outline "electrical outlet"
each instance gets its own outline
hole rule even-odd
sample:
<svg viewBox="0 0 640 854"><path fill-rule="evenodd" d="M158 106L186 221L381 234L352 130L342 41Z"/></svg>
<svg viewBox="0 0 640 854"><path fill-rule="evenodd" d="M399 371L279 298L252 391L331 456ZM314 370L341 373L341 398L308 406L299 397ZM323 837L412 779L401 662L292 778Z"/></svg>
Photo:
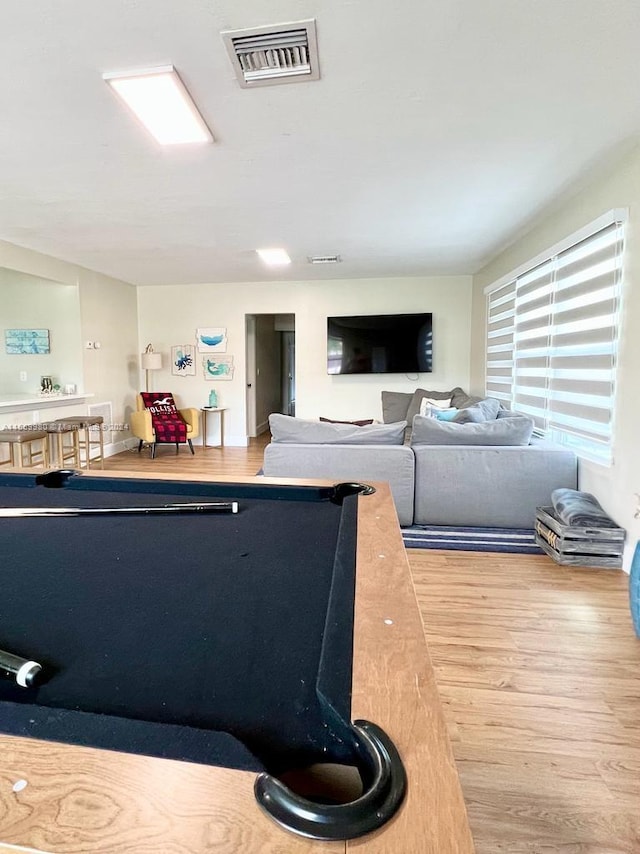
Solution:
<svg viewBox="0 0 640 854"><path fill-rule="evenodd" d="M39 422L40 420L40 415L39 411L33 411L33 422L34 424Z"/></svg>
<svg viewBox="0 0 640 854"><path fill-rule="evenodd" d="M20 371L19 376L20 381L22 382L26 382L27 380L27 372L25 371Z"/></svg>

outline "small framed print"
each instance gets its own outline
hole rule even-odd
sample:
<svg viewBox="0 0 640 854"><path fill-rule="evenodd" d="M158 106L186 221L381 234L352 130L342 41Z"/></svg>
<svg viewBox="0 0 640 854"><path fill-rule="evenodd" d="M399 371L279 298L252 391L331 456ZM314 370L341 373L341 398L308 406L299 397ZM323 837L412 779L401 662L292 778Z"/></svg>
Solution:
<svg viewBox="0 0 640 854"><path fill-rule="evenodd" d="M203 364L204 378L207 380L232 380L234 371L233 356L205 356L203 359Z"/></svg>
<svg viewBox="0 0 640 854"><path fill-rule="evenodd" d="M196 358L194 345L176 345L171 348L172 369L171 371L173 376L196 376Z"/></svg>
<svg viewBox="0 0 640 854"><path fill-rule="evenodd" d="M210 327L208 328L198 328L196 331L196 336L198 352L203 353L226 353L227 347L227 332L226 328L220 327Z"/></svg>

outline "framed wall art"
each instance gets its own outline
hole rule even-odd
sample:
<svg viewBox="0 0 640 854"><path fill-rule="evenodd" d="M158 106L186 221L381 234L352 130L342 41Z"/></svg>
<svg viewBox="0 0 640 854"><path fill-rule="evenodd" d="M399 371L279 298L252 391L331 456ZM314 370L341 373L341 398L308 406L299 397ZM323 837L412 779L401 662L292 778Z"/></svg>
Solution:
<svg viewBox="0 0 640 854"><path fill-rule="evenodd" d="M204 379L208 380L232 380L234 371L233 356L205 356L203 360Z"/></svg>
<svg viewBox="0 0 640 854"><path fill-rule="evenodd" d="M227 330L223 327L208 327L206 328L198 328L196 331L197 346L200 353L226 353L227 347Z"/></svg>
<svg viewBox="0 0 640 854"><path fill-rule="evenodd" d="M5 345L6 353L12 355L35 354L46 354L50 353L49 329L5 329Z"/></svg>
<svg viewBox="0 0 640 854"><path fill-rule="evenodd" d="M171 372L173 376L196 376L196 358L194 345L177 345L171 347L171 355L172 365Z"/></svg>

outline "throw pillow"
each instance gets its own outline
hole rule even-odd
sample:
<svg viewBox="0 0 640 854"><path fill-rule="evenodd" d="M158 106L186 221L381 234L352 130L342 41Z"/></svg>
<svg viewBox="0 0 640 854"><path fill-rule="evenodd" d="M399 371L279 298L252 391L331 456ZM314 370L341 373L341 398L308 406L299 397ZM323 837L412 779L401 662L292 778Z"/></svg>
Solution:
<svg viewBox="0 0 640 854"><path fill-rule="evenodd" d="M459 410L456 416L453 420L458 423L476 423L493 420L497 418L500 407L500 403L497 399L487 398L474 404Z"/></svg>
<svg viewBox="0 0 640 854"><path fill-rule="evenodd" d="M420 405L423 398L428 398L437 401L448 401L447 406L451 405L452 391L431 391L423 389L416 389L413 395L406 414L406 419L409 424L412 424L413 417L419 413L420 409Z"/></svg>
<svg viewBox="0 0 640 854"><path fill-rule="evenodd" d="M331 419L320 417L319 421L328 423L341 424L350 424L356 426L365 426L370 425L374 423L373 419L358 420L352 421L344 421Z"/></svg>
<svg viewBox="0 0 640 854"><path fill-rule="evenodd" d="M483 399L483 397L470 395L465 392L460 388L458 387L452 391L452 405L460 409L468 407L478 402Z"/></svg>
<svg viewBox="0 0 640 854"><path fill-rule="evenodd" d="M381 395L382 401L383 423L396 423L400 421L407 420L407 411L413 397L413 393L407 393L386 391L382 391Z"/></svg>
<svg viewBox="0 0 640 854"><path fill-rule="evenodd" d="M177 413L177 408L173 397L171 393L157 392L140 392L144 408L149 410L154 415L168 415Z"/></svg>
<svg viewBox="0 0 640 854"><path fill-rule="evenodd" d="M269 423L273 443L302 444L403 445L406 421L391 424L374 424L366 426L310 421L280 414L270 414Z"/></svg>
<svg viewBox="0 0 640 854"><path fill-rule="evenodd" d="M423 397L420 403L420 406L418 414L431 416L432 414L431 410L448 410L451 406L451 399L446 399L438 400L431 398Z"/></svg>
<svg viewBox="0 0 640 854"><path fill-rule="evenodd" d="M513 410L502 408L502 404L498 412L497 418L499 419L513 417L519 417L530 418L526 414Z"/></svg>
<svg viewBox="0 0 640 854"><path fill-rule="evenodd" d="M418 415L414 417L411 445L472 445L505 446L529 445L533 429L533 420L521 417L497 419L483 422L462 424L454 422L446 423L433 418Z"/></svg>
<svg viewBox="0 0 640 854"><path fill-rule="evenodd" d="M444 410L440 410L436 408L432 408L431 416L435 418L440 421L445 421L447 422L455 420L455 416L457 415L458 411L456 408L452 407Z"/></svg>

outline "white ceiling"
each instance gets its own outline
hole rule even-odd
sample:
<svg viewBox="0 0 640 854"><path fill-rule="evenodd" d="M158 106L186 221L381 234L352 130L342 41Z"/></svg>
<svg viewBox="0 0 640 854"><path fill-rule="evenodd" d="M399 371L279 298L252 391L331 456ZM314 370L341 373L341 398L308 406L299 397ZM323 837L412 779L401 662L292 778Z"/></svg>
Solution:
<svg viewBox="0 0 640 854"><path fill-rule="evenodd" d="M0 238L138 284L260 281L474 273L551 201L605 161L637 143L640 126L640 5L638 0L342 0L332 3L313 0L103 0L2 0L0 7ZM215 136L213 146L161 149L136 123L102 79L102 72L175 64ZM221 30L295 21L316 18L321 80L245 91L236 81L220 35ZM272 246L285 246L294 262L284 270L266 271L253 250ZM307 255L336 253L345 260L336 266L313 267L306 262Z"/></svg>

